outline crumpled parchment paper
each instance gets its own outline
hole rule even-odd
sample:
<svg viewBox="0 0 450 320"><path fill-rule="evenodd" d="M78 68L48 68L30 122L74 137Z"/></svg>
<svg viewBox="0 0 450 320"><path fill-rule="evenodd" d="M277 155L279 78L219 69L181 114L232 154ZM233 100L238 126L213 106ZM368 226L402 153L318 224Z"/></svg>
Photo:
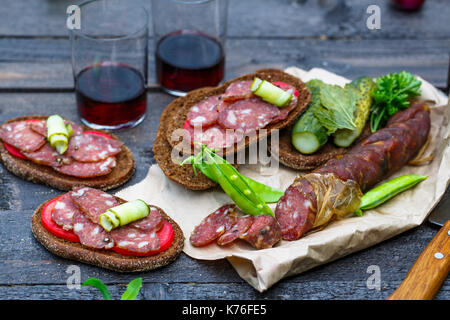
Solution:
<svg viewBox="0 0 450 320"><path fill-rule="evenodd" d="M227 258L241 277L257 290L261 292L266 290L282 278L298 274L321 264L326 263L367 247L371 246L421 224L443 196L450 180L450 128L449 124L450 112L447 96L422 79L422 99L431 102L432 139L424 155L434 154L434 159L430 164L421 166L406 166L390 178L409 173L428 175L427 179L415 187L401 194L374 210L366 211L362 217L354 216L332 223L320 231L311 233L296 241L281 241L272 249L256 250L242 241L237 241L229 247L221 247L215 244L200 248L192 247L188 238L196 225L206 216L224 204L232 202L219 188L207 191L191 191L167 179L156 164L151 166L145 179L138 183L120 191L116 195L127 200L139 198L160 207L179 224L186 238L184 252L191 257L196 259L213 260ZM286 189L293 181L298 172L281 165L275 174L268 176L263 173L262 166L254 165L242 165L239 169L241 173L270 186ZM302 70L291 66L285 71L305 81L316 78L328 83L343 85L349 80L322 69Z"/></svg>

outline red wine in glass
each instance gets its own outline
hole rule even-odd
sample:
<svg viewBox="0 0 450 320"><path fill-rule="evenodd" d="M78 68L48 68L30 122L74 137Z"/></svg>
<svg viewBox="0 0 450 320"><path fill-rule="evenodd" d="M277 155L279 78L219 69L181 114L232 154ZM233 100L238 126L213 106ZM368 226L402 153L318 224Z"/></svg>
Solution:
<svg viewBox="0 0 450 320"><path fill-rule="evenodd" d="M104 129L116 129L134 126L141 122L145 116L147 102L146 93L146 84L140 72L133 68L125 64L110 62L103 62L88 67L82 70L76 77L75 82L76 82L75 89L79 115L84 123L90 127Z"/></svg>
<svg viewBox="0 0 450 320"><path fill-rule="evenodd" d="M158 80L164 89L170 93L176 95L183 95L187 92L199 88L209 86L215 86L219 84L223 78L225 60L224 51L221 43L214 38L203 33L187 30L179 30L171 33L161 38L157 44L155 57L156 63L156 68Z"/></svg>

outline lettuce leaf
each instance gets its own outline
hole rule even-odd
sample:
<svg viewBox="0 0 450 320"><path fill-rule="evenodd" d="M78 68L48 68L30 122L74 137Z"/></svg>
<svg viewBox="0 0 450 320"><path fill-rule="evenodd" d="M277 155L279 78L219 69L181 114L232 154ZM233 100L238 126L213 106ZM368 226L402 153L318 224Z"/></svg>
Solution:
<svg viewBox="0 0 450 320"><path fill-rule="evenodd" d="M360 94L360 91L352 85L348 84L343 88L337 85L330 85L316 79L307 82L309 87L314 88L313 94L318 94L320 99L320 104L315 103L312 109L315 116L322 126L326 128L329 135L340 129L346 129L353 130L356 128L356 124L354 123L356 107L356 102Z"/></svg>

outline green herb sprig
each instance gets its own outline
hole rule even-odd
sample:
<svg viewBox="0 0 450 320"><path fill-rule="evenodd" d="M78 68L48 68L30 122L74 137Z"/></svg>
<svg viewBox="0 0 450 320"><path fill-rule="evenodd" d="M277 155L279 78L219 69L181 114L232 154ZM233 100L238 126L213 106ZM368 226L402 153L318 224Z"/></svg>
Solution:
<svg viewBox="0 0 450 320"><path fill-rule="evenodd" d="M142 278L137 278L131 281L130 281L125 292L122 295L120 300L135 300L142 286ZM112 297L106 285L100 280L96 278L90 278L83 282L81 286L91 286L97 288L102 294L104 300L112 300Z"/></svg>
<svg viewBox="0 0 450 320"><path fill-rule="evenodd" d="M377 78L377 89L372 93L373 101L370 118L370 128L372 132L374 132L383 127L391 116L400 110L408 108L410 104L410 100L421 95L420 86L421 88L421 81L417 79L411 74L405 71L398 73L391 73L381 77Z"/></svg>

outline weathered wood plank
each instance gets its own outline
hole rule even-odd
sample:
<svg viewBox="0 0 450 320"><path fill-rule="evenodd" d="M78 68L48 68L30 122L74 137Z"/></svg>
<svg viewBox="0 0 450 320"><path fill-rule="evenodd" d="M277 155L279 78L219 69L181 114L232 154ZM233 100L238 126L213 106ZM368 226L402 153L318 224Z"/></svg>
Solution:
<svg viewBox="0 0 450 320"><path fill-rule="evenodd" d="M47 187L22 181L0 166L2 183L0 190L0 221L6 221L8 227L0 227L0 238L2 242L0 249L0 286L20 285L18 293L28 297L26 292L30 288L29 298L37 298L41 291L45 298L54 297L45 293L53 289L52 285L61 285L66 283L67 277L66 271L69 266L75 264L80 266L83 279L90 277L97 277L111 284L124 283L138 276L142 276L145 281L155 283L149 287L146 298L150 298L163 288L168 287L167 291L161 291L161 297L188 297L192 294L200 298L220 296L214 284L218 283L222 285L223 290L231 290L233 298L252 297L320 298L315 292L325 292L322 298L343 298L337 294L346 286L337 284L335 289L329 287L332 282L352 283L352 280L362 284L369 276L366 272L368 265L378 265L382 273L382 281L395 283L385 288L390 292L405 276L417 257L437 231L426 224L378 245L280 282L264 295L255 296L255 291L239 277L227 261L223 260L212 262L196 261L183 254L177 261L163 269L137 274L120 274L62 259L46 251L32 236L29 223L33 210L42 202L60 193ZM73 93L46 94L42 93L3 93L0 117L0 122L23 114L42 113L58 113L76 121L75 100ZM144 177L152 161L152 142L155 136L160 113L165 105L174 98L161 93L149 93L148 118L137 128L117 133L135 154L137 165L137 174L127 185L137 182ZM376 299L389 295L383 291L377 295L363 294L361 285L358 290L344 291L351 298L370 297ZM55 297L64 298L73 298L73 293L56 292ZM296 284L304 289L294 290L291 285ZM51 286L38 291L38 287L45 284ZM142 144L142 137L146 137L146 143Z"/></svg>
<svg viewBox="0 0 450 320"><path fill-rule="evenodd" d="M351 280L347 281L330 281L295 283L284 282L265 293L260 293L241 283L206 283L202 284L192 283L173 283L145 282L136 300L185 300L187 306L189 300L253 300L257 303L262 303L266 300L365 300L386 299L400 283L400 281L388 282L382 282L380 291L367 288L365 281ZM0 286L0 297L4 300L102 300L102 296L97 289L85 287L69 289L66 285L44 285ZM118 300L126 288L126 281L121 284L107 284L113 299ZM450 293L450 285L445 283L435 297L435 300L447 300Z"/></svg>
<svg viewBox="0 0 450 320"><path fill-rule="evenodd" d="M377 76L391 72L407 70L421 76L440 88L445 88L447 84L450 57L449 56L450 40L427 40L421 41L407 40L315 40L278 39L229 39L226 44L226 80L265 67L284 68L290 66L296 66L307 69L321 67L350 78L354 78L364 74L371 76ZM69 90L73 88L73 77L71 63L69 40L59 39L0 39L0 89L6 90L23 89L32 89L43 90L50 89ZM149 84L154 87L156 83L152 40L150 42L149 69Z"/></svg>
<svg viewBox="0 0 450 320"><path fill-rule="evenodd" d="M9 210L0 212L0 221L6 221L8 228L0 228L0 237L2 244L0 251L0 285L65 284L69 276L66 272L69 266L75 265L80 267L82 280L92 277L96 277L107 283L117 283L129 281L140 275L144 280L162 284L183 283L187 284L192 283L198 284L205 283L244 283L226 260L212 261L198 261L190 258L184 254L172 264L164 268L144 273L122 274L67 260L55 256L44 249L33 237L30 227L30 220L33 210ZM436 229L426 223L421 226L370 248L318 267L296 276L285 279L280 283L298 283L307 286L309 282L325 282L354 281L365 282L369 276L367 268L373 265L379 266L383 283L398 282L402 280L421 252L436 233ZM280 294L287 294L276 285L268 291L274 291ZM36 199L36 206L40 204L41 199ZM387 255L391 259L384 259Z"/></svg>
<svg viewBox="0 0 450 320"><path fill-rule="evenodd" d="M407 38L416 39L448 39L449 35L445 27L450 13L450 8L446 0L438 0L428 1L419 12L411 13L395 10L390 5L390 0L325 0L317 1L295 0L266 0L262 2L258 0L230 0L228 16L228 37L303 38L353 38L376 39L384 38L397 39ZM78 2L70 0L48 0L44 1L26 0L9 1L7 6L0 6L0 36L28 37L33 36L49 36L68 37L68 32L65 25L65 13L68 6ZM366 21L369 16L366 12L368 6L374 4L379 5L381 10L381 30L369 30L366 25ZM150 8L150 1L140 0L146 8Z"/></svg>

